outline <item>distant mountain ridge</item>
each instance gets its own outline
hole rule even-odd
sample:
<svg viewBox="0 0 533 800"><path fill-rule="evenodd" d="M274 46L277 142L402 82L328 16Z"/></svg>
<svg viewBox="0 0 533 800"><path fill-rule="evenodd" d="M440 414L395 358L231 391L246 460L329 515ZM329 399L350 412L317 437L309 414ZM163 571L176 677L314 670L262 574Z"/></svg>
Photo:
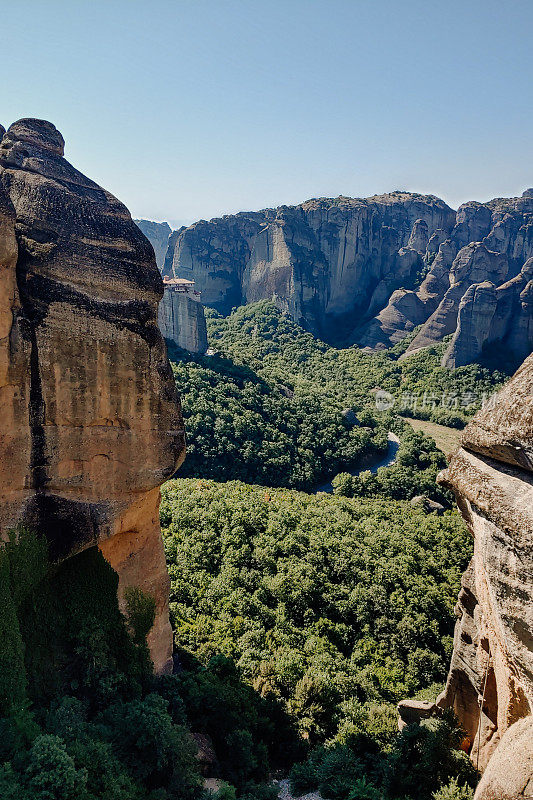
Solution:
<svg viewBox="0 0 533 800"><path fill-rule="evenodd" d="M455 211L438 197L400 191L359 200L346 197L313 199L300 204L200 221L170 234L165 259L157 258L164 274L194 280L204 303L227 315L233 307L270 298L304 328L328 342L343 346L355 343L375 350L393 345L420 326L406 353L438 342L448 335L452 337L442 361L448 367L465 365L495 347L513 363L520 363L533 349L533 190L529 189L521 197L495 199L483 204L472 200ZM150 240L156 236L146 227L141 227Z"/></svg>

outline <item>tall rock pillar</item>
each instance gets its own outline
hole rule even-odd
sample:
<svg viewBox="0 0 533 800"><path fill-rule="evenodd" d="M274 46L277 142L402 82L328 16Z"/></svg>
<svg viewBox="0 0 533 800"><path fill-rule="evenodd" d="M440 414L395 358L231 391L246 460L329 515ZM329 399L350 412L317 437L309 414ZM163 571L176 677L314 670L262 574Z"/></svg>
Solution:
<svg viewBox="0 0 533 800"><path fill-rule="evenodd" d="M0 394L3 403L0 424L0 461L3 477L0 493L0 527L4 531L20 521L41 531L48 539L52 557L60 561L90 546L98 546L118 573L120 600L127 586L137 586L154 596L158 612L149 642L156 671L168 670L171 665L172 641L168 615L168 580L158 521L159 487L175 470L184 458L184 429L176 390L157 323L157 312L163 289L152 248L120 201L76 170L63 156L64 141L52 123L26 118L13 124L0 140Z"/></svg>

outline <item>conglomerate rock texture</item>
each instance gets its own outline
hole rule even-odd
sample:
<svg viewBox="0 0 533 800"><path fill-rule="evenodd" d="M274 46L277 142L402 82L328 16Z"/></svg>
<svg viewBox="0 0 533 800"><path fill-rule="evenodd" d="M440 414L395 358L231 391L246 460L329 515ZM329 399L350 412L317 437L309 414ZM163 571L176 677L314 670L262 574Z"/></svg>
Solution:
<svg viewBox="0 0 533 800"><path fill-rule="evenodd" d="M300 205L232 215L195 224L171 233L163 274L194 280L205 304L227 315L233 306L269 298L312 333L334 344L354 344L375 349L391 346L421 325L408 353L440 341L449 334L453 336L443 360L446 366L461 366L479 357L488 346L500 345L518 365L533 349L533 276L532 271L533 243L533 192L527 190L521 198L497 199L486 203L468 202L455 212L437 197L400 192L363 199L342 198L310 200Z"/></svg>
<svg viewBox="0 0 533 800"><path fill-rule="evenodd" d="M119 575L120 600L126 587L136 585L156 598L156 622L148 638L156 670L166 670L171 662L171 634L168 615L168 579L159 528L159 485L174 472L184 455L184 435L181 414L163 340L157 326L157 309L163 290L151 245L133 222L125 206L80 173L63 158L64 139L51 123L27 118L14 123L0 140L0 395L2 414L0 425L0 528L3 533L20 521L39 530L48 537L52 558L64 559L88 547L99 546Z"/></svg>
<svg viewBox="0 0 533 800"><path fill-rule="evenodd" d="M515 797L533 795L533 354L527 360L489 406L481 410L464 432L461 447L439 480L454 491L461 511L474 537L474 556L464 576L458 604L453 656L446 688L437 704L454 708L472 743L471 756L484 773L476 794L476 800Z"/></svg>

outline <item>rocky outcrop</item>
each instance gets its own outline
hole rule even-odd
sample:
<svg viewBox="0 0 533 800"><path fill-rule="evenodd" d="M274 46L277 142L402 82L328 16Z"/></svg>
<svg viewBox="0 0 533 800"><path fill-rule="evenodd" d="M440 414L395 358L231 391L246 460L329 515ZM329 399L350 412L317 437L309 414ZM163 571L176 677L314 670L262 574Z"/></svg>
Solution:
<svg viewBox="0 0 533 800"><path fill-rule="evenodd" d="M453 655L446 690L437 703L454 708L470 739L472 759L485 772L476 794L477 800L490 800L528 795L533 787L533 547L533 356L529 356L520 369L489 406L481 410L464 432L461 446L440 478L441 483L454 491L461 511L474 537L474 557L464 576L459 597Z"/></svg>
<svg viewBox="0 0 533 800"><path fill-rule="evenodd" d="M168 222L162 222L160 223L148 220L140 219L133 220L152 245L154 250L157 265L160 271L162 271L169 243L169 238L172 232Z"/></svg>
<svg viewBox="0 0 533 800"><path fill-rule="evenodd" d="M159 306L158 321L159 327L164 338L172 342L178 347L196 354L204 354L208 347L206 322L204 308L201 302L185 293L180 293L169 287L165 287L164 296Z"/></svg>
<svg viewBox="0 0 533 800"><path fill-rule="evenodd" d="M13 124L0 140L0 392L3 412L0 427L0 528L4 532L19 521L37 529L48 538L52 557L60 561L90 546L98 546L119 575L120 598L127 586L136 585L156 598L156 620L148 640L156 669L162 671L171 664L171 634L168 615L168 580L158 521L159 485L174 472L184 455L183 423L163 340L157 326L157 309L163 290L151 247L121 203L74 168L63 157L64 143L61 134L48 122L26 118Z"/></svg>
<svg viewBox="0 0 533 800"><path fill-rule="evenodd" d="M438 342L451 333L453 338L443 358L443 365L450 367L462 366L478 358L492 346L497 345L511 363L519 364L533 349L533 314L530 300L533 288L530 284L533 250L533 197L526 191L522 198L500 199L484 204L468 203L460 207L456 215L456 222L448 236L437 243L429 241L424 258L429 269L419 288L393 295L386 306L367 324L356 338L363 347L385 347L395 343L416 327L422 326L408 347L406 355Z"/></svg>
<svg viewBox="0 0 533 800"><path fill-rule="evenodd" d="M459 366L479 357L486 348L499 343L517 363L533 349L531 295L526 263L533 255L533 191L527 190L521 198L499 199L486 203L468 202L455 212L436 197L400 192L364 199L339 198L311 200L297 206L234 215L197 223L172 234L163 269L165 275L193 279L202 293L204 303L227 315L234 306L262 299L273 299L283 310L312 333L335 344L352 344L375 349L391 346L421 325L407 353L439 342L447 335L455 336L442 362L449 366Z"/></svg>
<svg viewBox="0 0 533 800"><path fill-rule="evenodd" d="M499 286L490 281L473 284L467 289L459 304L456 330L443 358L443 364L451 368L465 365L481 356L484 348L493 343L503 344L506 350L511 354L514 361L523 361L533 349L533 258L529 258L517 276Z"/></svg>

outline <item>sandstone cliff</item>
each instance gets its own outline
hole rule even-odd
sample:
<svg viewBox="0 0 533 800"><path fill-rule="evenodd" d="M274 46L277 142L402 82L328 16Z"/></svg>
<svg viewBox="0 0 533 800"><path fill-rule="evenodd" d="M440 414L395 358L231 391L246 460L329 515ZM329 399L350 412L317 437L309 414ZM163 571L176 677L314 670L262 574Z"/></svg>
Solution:
<svg viewBox="0 0 533 800"><path fill-rule="evenodd" d="M423 237L441 228L450 229L455 215L444 203L436 198L398 192L362 200L346 198L311 200L299 206L229 216L207 222L203 221L180 231L173 242L172 271L175 276L194 279L206 305L212 306L227 314L233 306L265 298L275 298L280 306L315 334L329 338L339 327L348 332L354 328L354 320L382 307L394 289L414 278L423 263L418 248Z"/></svg>
<svg viewBox="0 0 533 800"><path fill-rule="evenodd" d="M454 491L461 511L474 537L474 557L464 576L458 604L454 649L447 686L438 704L453 707L466 730L472 745L471 756L484 772L476 794L476 800L519 797L533 794L533 356L530 356L497 397L494 404L482 410L465 430L461 447L439 480Z"/></svg>
<svg viewBox="0 0 533 800"><path fill-rule="evenodd" d="M171 656L171 634L168 616L168 580L158 521L159 485L174 472L184 454L183 424L164 344L157 326L157 307L163 291L151 246L118 200L77 171L63 157L64 143L61 134L48 122L28 118L14 123L0 141L0 394L3 414L0 426L0 526L3 531L20 521L36 528L48 537L52 556L58 560L97 544L120 576L120 592L134 584L156 597L157 617L149 642L156 670L167 669Z"/></svg>
<svg viewBox="0 0 533 800"><path fill-rule="evenodd" d="M530 270L526 263L533 255L533 198L528 191L522 197L464 204L456 213L436 197L400 192L363 199L340 198L311 200L298 206L238 214L198 223L171 234L163 274L195 280L205 304L227 314L234 306L262 299L274 299L292 318L316 335L335 344L355 343L375 349L392 345L419 325L421 329L409 348L409 352L442 340L445 335L455 335L443 360L447 366L459 366L478 357L486 346L500 342L518 363L533 349Z"/></svg>

